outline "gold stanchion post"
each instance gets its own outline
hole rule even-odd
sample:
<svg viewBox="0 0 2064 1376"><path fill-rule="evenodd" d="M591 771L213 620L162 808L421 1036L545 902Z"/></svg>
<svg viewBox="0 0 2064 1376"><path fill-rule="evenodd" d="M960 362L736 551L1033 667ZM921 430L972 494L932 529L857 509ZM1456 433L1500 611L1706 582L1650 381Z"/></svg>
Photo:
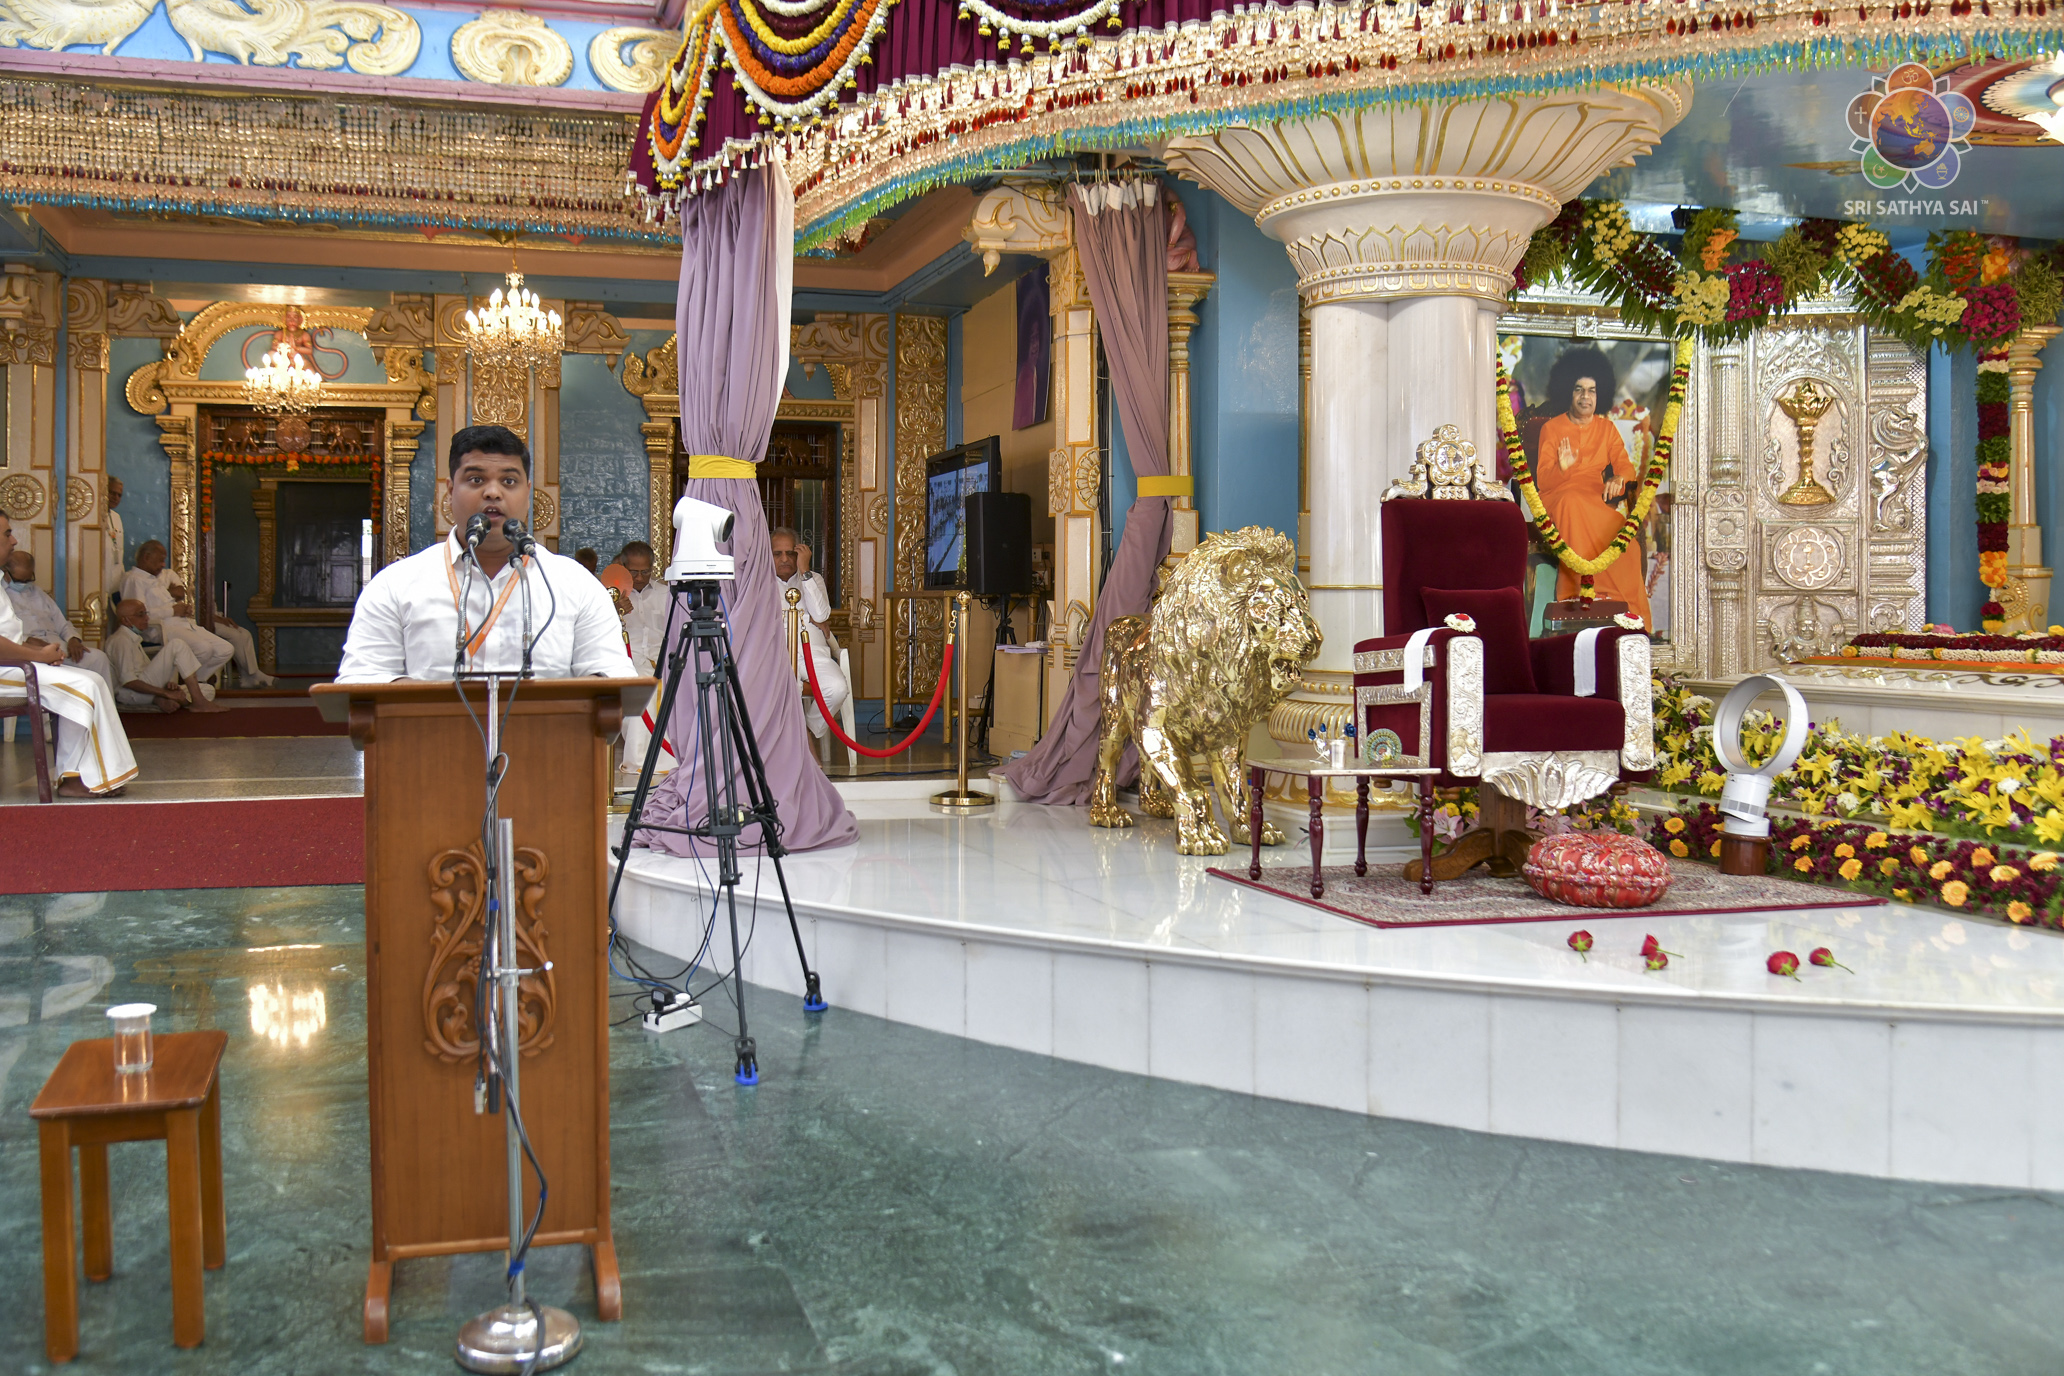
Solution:
<svg viewBox="0 0 2064 1376"><path fill-rule="evenodd" d="M954 790L931 795L933 806L952 810L970 811L995 805L993 794L971 791L968 785L967 668L963 655L956 653L958 675L957 696L958 714L962 727L957 746L957 784ZM971 595L964 591L955 595L953 620L949 625L947 645L952 648L964 642Z"/></svg>

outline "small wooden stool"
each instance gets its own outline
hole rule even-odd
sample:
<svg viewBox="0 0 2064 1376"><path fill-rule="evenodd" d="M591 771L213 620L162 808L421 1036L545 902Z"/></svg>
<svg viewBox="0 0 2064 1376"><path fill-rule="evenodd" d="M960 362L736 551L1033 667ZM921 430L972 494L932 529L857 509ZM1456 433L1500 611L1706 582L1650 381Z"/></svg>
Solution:
<svg viewBox="0 0 2064 1376"><path fill-rule="evenodd" d="M185 1349L200 1345L204 1336L202 1268L222 1268L227 1256L221 1167L219 1065L228 1038L224 1031L206 1031L155 1036L154 1063L147 1074L117 1074L112 1038L82 1040L71 1044L29 1110L39 1124L47 1352L51 1362L69 1362L78 1352L78 1258L75 1250L71 1151L76 1146L80 1160L85 1275L97 1281L112 1275L112 1226L107 1146L121 1141L166 1141L174 1344Z"/></svg>

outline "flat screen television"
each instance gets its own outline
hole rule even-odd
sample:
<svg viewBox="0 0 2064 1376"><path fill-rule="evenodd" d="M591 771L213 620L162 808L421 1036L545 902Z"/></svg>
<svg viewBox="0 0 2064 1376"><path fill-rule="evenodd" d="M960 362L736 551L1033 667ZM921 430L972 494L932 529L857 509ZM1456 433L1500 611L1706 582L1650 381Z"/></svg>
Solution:
<svg viewBox="0 0 2064 1376"><path fill-rule="evenodd" d="M993 436L943 452L929 459L926 468L925 586L933 590L965 587L966 531L965 497L970 493L1002 491L1000 437Z"/></svg>

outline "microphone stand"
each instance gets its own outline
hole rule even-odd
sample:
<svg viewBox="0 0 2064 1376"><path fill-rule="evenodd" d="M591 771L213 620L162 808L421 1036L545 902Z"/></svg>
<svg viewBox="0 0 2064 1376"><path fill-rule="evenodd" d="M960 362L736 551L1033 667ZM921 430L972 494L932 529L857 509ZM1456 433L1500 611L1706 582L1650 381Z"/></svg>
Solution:
<svg viewBox="0 0 2064 1376"><path fill-rule="evenodd" d="M461 1368L478 1373L531 1373L559 1367L579 1352L584 1338L578 1320L565 1310L540 1303L528 1297L523 1264L531 1238L522 1213L524 1156L531 1154L523 1122L520 1086L520 980L551 971L550 961L537 969L522 968L518 934L513 820L499 816L499 788L508 771L502 760L502 732L506 713L499 693L502 679L513 676L517 685L532 677L527 574L520 550L512 550L513 575L525 580L526 603L522 667L517 675L463 672L464 626L461 616L461 663L455 673L463 697L465 679L481 679L486 685L486 805L483 827L487 916L482 935L482 983L494 988L497 1017L477 1017L476 1028L482 1047L494 1046L488 1061L500 1083L505 1127L509 1254L507 1302L468 1321L458 1334L455 1357ZM476 1085L475 1112L486 1112L491 1098ZM541 1221L547 1192L542 1166L538 1166Z"/></svg>

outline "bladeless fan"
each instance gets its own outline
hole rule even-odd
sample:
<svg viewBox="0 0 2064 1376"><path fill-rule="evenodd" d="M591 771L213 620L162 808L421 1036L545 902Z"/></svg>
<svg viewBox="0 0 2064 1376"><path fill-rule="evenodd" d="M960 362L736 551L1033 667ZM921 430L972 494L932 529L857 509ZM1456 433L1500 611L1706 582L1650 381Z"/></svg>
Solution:
<svg viewBox="0 0 2064 1376"><path fill-rule="evenodd" d="M1770 826L1765 810L1774 781L1794 764L1802 750L1808 726L1806 702L1789 683L1766 675L1756 675L1741 680L1726 695L1716 713L1712 736L1716 754L1727 773L1718 809L1724 814L1720 872L1735 875L1763 875L1768 861ZM1785 735L1773 755L1759 766L1750 766L1741 749L1741 731L1743 718L1757 698L1774 689L1785 698Z"/></svg>

